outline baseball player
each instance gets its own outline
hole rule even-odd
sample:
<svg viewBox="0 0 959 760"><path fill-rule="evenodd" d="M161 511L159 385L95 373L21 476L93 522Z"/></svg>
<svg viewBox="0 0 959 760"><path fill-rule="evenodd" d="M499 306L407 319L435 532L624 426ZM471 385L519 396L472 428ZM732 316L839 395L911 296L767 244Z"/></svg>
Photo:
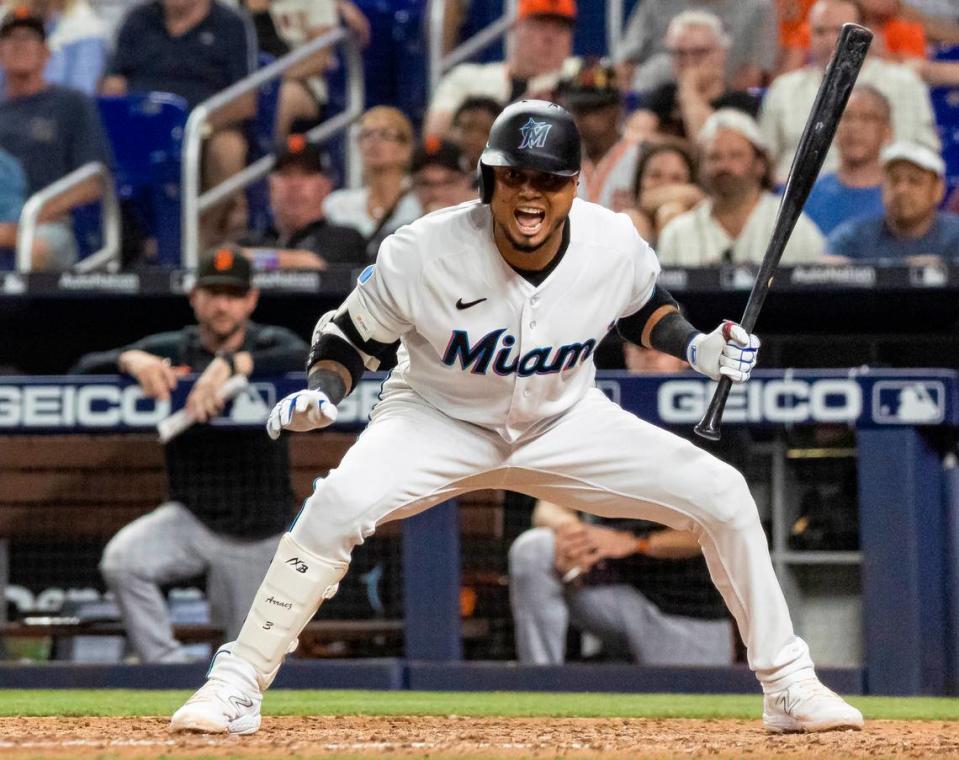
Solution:
<svg viewBox="0 0 959 760"><path fill-rule="evenodd" d="M172 717L172 729L247 734L259 729L261 699L302 629L347 572L352 549L385 522L405 518L477 488L508 489L605 517L647 519L697 534L713 580L735 618L765 695L763 721L771 732L861 728L862 714L818 682L806 644L796 635L772 566L757 509L744 479L736 470L689 443L622 410L594 386L593 350L606 333L617 328L624 338L686 359L701 374L745 383L755 363L759 339L729 321L705 335L689 324L657 280L660 269L655 254L626 217L576 198L581 139L568 112L545 101L524 101L508 106L496 120L480 163L481 199L430 214L390 236L340 308L319 320L308 360L308 388L281 399L266 422L270 436L323 428L336 420L338 404L357 383L364 369L375 370L398 342L398 365L387 380L367 427L336 469L321 480L282 540L237 640L223 645L213 658L207 681Z"/></svg>

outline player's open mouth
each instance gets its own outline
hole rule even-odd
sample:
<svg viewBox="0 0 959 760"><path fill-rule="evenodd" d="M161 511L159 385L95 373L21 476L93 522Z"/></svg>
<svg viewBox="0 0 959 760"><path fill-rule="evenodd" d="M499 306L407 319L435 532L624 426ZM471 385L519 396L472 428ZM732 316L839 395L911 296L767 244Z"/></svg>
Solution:
<svg viewBox="0 0 959 760"><path fill-rule="evenodd" d="M541 229L545 219L545 212L541 209L530 207L522 207L515 210L514 215L520 232L526 236L535 236Z"/></svg>

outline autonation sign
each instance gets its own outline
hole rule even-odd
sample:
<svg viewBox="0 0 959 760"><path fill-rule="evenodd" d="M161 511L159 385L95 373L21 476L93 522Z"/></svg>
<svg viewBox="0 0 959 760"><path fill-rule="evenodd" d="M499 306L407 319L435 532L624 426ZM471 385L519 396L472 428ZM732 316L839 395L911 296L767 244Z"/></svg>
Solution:
<svg viewBox="0 0 959 760"><path fill-rule="evenodd" d="M779 379L754 379L744 385L732 386L723 417L724 421L735 423L852 423L858 419L863 409L863 394L859 383L852 379ZM662 422L672 424L689 424L699 422L717 385L693 379L686 380L678 379L661 382L657 394L657 413Z"/></svg>

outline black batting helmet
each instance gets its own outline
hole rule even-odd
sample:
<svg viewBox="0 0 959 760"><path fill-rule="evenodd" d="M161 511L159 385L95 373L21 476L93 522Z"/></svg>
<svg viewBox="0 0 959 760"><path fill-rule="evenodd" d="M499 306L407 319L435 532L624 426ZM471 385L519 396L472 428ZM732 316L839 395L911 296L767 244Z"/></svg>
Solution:
<svg viewBox="0 0 959 760"><path fill-rule="evenodd" d="M506 107L495 120L490 131L487 145L479 159L479 183L482 203L489 203L492 197L494 184L492 167L516 167L565 176L574 176L580 172L581 156L580 135L571 115L558 104L542 100L523 100Z"/></svg>

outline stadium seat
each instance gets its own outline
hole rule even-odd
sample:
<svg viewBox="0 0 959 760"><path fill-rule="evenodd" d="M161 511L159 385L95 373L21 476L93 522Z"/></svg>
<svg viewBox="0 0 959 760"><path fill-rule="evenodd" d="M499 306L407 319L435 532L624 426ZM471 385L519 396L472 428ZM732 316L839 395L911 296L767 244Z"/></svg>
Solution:
<svg viewBox="0 0 959 760"><path fill-rule="evenodd" d="M946 165L946 183L950 190L959 186L959 88L953 87L935 87L930 89L930 94L942 147L942 155Z"/></svg>
<svg viewBox="0 0 959 760"><path fill-rule="evenodd" d="M121 97L99 97L97 101L103 123L113 149L118 196L127 208L134 208L147 233L156 238L158 250L156 264L175 266L180 262L180 171L182 138L189 111L186 101L181 97L167 93L131 93Z"/></svg>

